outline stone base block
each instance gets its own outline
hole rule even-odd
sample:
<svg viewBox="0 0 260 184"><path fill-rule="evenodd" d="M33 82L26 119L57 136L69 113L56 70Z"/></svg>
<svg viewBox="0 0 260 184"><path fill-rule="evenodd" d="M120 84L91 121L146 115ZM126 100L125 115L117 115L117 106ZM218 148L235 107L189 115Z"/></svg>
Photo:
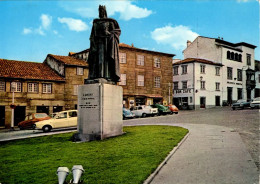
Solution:
<svg viewBox="0 0 260 184"><path fill-rule="evenodd" d="M122 87L110 84L104 83L93 83L79 86L78 91L78 134L73 137L82 141L102 140L106 138L121 135L123 134L122 126L123 128L122 111L123 91Z"/></svg>

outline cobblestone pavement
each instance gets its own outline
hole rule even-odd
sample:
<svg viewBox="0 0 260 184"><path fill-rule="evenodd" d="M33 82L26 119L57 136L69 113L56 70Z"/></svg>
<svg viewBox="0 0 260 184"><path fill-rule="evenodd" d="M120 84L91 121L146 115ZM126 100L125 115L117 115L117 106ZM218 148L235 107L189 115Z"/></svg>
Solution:
<svg viewBox="0 0 260 184"><path fill-rule="evenodd" d="M166 123L173 122L171 123L205 124L216 125L228 127L239 133L242 139L246 146L248 151L251 155L259 171L259 139L260 127L259 129L260 121L260 110L256 109L233 110L229 107L222 107L220 108L204 109L193 111L195 110L189 111L180 111L178 115L171 115L155 117L147 118L141 118L130 120L124 121L124 125L132 125L130 124L137 121L141 124L150 123Z"/></svg>

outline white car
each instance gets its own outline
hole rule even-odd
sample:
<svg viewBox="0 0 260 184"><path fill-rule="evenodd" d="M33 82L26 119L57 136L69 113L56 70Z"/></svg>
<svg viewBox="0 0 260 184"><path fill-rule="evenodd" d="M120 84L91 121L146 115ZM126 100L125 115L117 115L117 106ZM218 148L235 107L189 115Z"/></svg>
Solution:
<svg viewBox="0 0 260 184"><path fill-rule="evenodd" d="M51 129L56 128L72 127L76 127L77 125L77 110L70 110L66 111L62 111L58 113L52 118L51 119L42 121L35 123L36 127L36 129L41 129L45 132L49 132Z"/></svg>
<svg viewBox="0 0 260 184"><path fill-rule="evenodd" d="M251 100L250 107L253 108L260 108L260 97L256 97L258 98L254 98L252 102Z"/></svg>
<svg viewBox="0 0 260 184"><path fill-rule="evenodd" d="M135 108L130 111L134 114L135 114L135 117L143 117L150 116L154 116L158 114L158 109L156 108L154 108L150 106L141 105L143 106L139 106L133 107Z"/></svg>

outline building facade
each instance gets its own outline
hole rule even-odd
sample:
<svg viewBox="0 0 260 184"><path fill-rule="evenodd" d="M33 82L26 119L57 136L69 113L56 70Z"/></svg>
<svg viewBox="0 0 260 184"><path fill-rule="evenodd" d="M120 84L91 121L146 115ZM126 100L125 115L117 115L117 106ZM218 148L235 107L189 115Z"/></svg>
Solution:
<svg viewBox="0 0 260 184"><path fill-rule="evenodd" d="M24 119L27 114L38 112L44 112L49 114L67 109L74 109L77 103L77 96L75 92L77 90L76 86L83 83L88 74L86 62L67 56L48 55L43 63L28 62L0 59L0 128L7 128L11 127L11 118L12 110L10 105L15 103L16 107L14 110L14 126ZM14 97L14 103L12 103L13 95Z"/></svg>
<svg viewBox="0 0 260 184"><path fill-rule="evenodd" d="M193 75L194 92L193 93L194 102L188 101L189 106L195 108L213 107L216 106L229 105L239 99L251 100L255 95L254 90L256 84L255 77L254 52L255 46L244 42L236 43L227 42L221 39L210 38L199 36L192 42L187 41L187 48L183 51L184 57L183 62L187 62L187 59L195 59L193 63L194 70ZM200 80L201 86L197 86L198 89L205 88L204 90L200 90L196 89L196 82ZM202 60L206 61L205 66L201 65ZM179 78L174 77L174 83ZM173 94L176 98L179 95ZM219 75L216 75L218 71Z"/></svg>
<svg viewBox="0 0 260 184"><path fill-rule="evenodd" d="M255 60L255 79L256 83L255 92L255 97L260 97L260 62L259 60Z"/></svg>
<svg viewBox="0 0 260 184"><path fill-rule="evenodd" d="M209 108L215 106L221 106L221 99L223 99L222 84L221 85L222 80L221 75L222 77L222 72L221 68L224 66L221 64L212 62L208 60L202 59L187 58L187 59L173 63L173 90L174 96L173 100L175 105L182 109L188 109Z"/></svg>

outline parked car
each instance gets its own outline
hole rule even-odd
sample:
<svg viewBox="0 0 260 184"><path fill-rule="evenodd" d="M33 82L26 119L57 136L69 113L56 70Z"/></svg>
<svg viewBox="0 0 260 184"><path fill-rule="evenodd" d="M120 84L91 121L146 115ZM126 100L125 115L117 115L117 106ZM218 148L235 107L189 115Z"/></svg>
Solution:
<svg viewBox="0 0 260 184"><path fill-rule="evenodd" d="M251 100L250 107L253 108L260 108L260 97L256 97L258 98L254 98L252 102Z"/></svg>
<svg viewBox="0 0 260 184"><path fill-rule="evenodd" d="M46 120L35 123L36 127L36 129L41 129L45 132L48 132L52 130L50 129L56 128L73 127L77 126L77 110L71 110L67 111L62 111L57 113L55 117L48 120Z"/></svg>
<svg viewBox="0 0 260 184"><path fill-rule="evenodd" d="M135 116L136 115L132 113L129 109L123 108L123 119L126 120L124 119L134 118Z"/></svg>
<svg viewBox="0 0 260 184"><path fill-rule="evenodd" d="M178 114L179 110L175 105L171 105L171 104L167 106L171 112L171 114Z"/></svg>
<svg viewBox="0 0 260 184"><path fill-rule="evenodd" d="M25 120L18 123L18 127L22 130L23 129L29 129L34 128L34 124L37 122L50 119L52 117L50 117L45 113L34 113L27 115L25 118Z"/></svg>
<svg viewBox="0 0 260 184"><path fill-rule="evenodd" d="M155 104L151 106L154 108L158 108L158 115L164 115L172 113L171 112L168 107L166 107L160 104Z"/></svg>
<svg viewBox="0 0 260 184"><path fill-rule="evenodd" d="M250 102L245 101L247 100L239 99L241 100L237 100L237 102L233 103L231 106L233 110L238 109L236 108L244 109L246 107L250 107Z"/></svg>
<svg viewBox="0 0 260 184"><path fill-rule="evenodd" d="M131 110L132 113L135 114L135 117L143 117L150 116L154 116L158 114L158 109L150 106L141 105L143 106L137 106L132 109Z"/></svg>

